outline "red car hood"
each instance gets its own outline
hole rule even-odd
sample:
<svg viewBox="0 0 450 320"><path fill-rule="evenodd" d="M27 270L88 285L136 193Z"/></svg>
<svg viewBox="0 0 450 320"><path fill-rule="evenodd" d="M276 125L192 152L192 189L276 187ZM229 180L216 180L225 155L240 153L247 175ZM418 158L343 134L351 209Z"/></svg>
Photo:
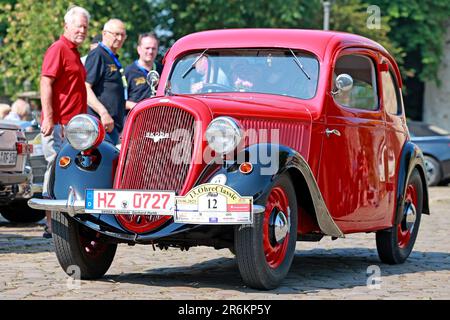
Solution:
<svg viewBox="0 0 450 320"><path fill-rule="evenodd" d="M222 94L210 94L202 96L190 96L199 100L209 108L214 118L221 115L240 118L244 117L247 118L280 119L312 122L312 114L315 110L301 100L288 97L265 94L229 93Z"/></svg>

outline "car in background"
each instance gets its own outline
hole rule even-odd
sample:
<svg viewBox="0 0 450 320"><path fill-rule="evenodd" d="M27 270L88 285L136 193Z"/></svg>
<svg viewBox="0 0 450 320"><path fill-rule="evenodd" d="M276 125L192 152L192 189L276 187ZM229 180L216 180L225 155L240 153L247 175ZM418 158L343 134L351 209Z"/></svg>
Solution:
<svg viewBox="0 0 450 320"><path fill-rule="evenodd" d="M429 186L434 186L443 183L448 182L450 178L450 132L434 125L416 121L408 121L408 126L412 141L422 149L424 156L427 173L427 181Z"/></svg>
<svg viewBox="0 0 450 320"><path fill-rule="evenodd" d="M33 151L33 146L27 143L27 139L24 131L19 125L9 121L0 120L0 212L4 218L12 222L33 222L41 220L46 215L41 212L32 209L27 206L27 200L34 195L33 188L33 178L32 169L29 165L29 156Z"/></svg>

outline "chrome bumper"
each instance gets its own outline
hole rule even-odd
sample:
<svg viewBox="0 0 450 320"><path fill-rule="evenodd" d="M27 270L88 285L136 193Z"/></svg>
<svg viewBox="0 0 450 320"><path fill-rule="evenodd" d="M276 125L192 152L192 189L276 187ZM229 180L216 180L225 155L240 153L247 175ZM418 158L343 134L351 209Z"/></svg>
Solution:
<svg viewBox="0 0 450 320"><path fill-rule="evenodd" d="M67 200L61 200L43 199L33 198L28 201L28 206L34 209L40 210L55 211L68 213L71 217L77 214L85 214L85 200L76 200L75 196L75 192L70 188Z"/></svg>
<svg viewBox="0 0 450 320"><path fill-rule="evenodd" d="M75 199L75 193L72 188L69 191L68 200L63 200L41 199L33 198L28 201L28 205L33 209L42 210L55 211L68 213L70 216L74 216L78 214L86 214L85 209L85 201ZM253 214L256 214L265 212L265 207L260 205L253 205Z"/></svg>

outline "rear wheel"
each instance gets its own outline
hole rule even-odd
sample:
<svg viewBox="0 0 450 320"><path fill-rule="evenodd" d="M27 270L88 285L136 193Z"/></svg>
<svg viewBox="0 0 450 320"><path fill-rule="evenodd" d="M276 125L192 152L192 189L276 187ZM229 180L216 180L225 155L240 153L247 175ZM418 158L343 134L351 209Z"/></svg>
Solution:
<svg viewBox="0 0 450 320"><path fill-rule="evenodd" d="M79 268L81 279L97 279L103 276L109 268L113 260L117 248L117 244L111 244L101 241L95 232L80 224L66 214L58 212L52 212L52 233L55 247L55 251L59 262L64 271L69 274L74 266Z"/></svg>
<svg viewBox="0 0 450 320"><path fill-rule="evenodd" d="M404 262L408 257L412 250L418 233L423 205L423 184L418 170L414 169L407 184L405 197L404 201L403 212L400 213L402 216L400 223L395 222L393 227L388 230L378 231L376 234L376 241L378 254L382 262L390 264L399 264Z"/></svg>
<svg viewBox="0 0 450 320"><path fill-rule="evenodd" d="M254 221L252 226L244 225L235 228L235 245L236 257L241 275L246 285L253 288L269 290L277 287L288 273L294 257L297 231L297 206L295 190L288 174L284 174L274 183L268 197L265 212L254 216Z"/></svg>
<svg viewBox="0 0 450 320"><path fill-rule="evenodd" d="M30 223L37 222L41 220L45 217L45 211L32 209L27 204L27 200L22 200L18 201L14 201L3 207L0 207L0 211L3 217L11 222L20 223Z"/></svg>

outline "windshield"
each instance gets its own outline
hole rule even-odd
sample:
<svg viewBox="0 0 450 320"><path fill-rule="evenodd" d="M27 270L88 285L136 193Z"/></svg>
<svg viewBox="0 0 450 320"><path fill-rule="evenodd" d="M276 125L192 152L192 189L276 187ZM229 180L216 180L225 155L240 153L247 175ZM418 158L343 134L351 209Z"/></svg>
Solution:
<svg viewBox="0 0 450 320"><path fill-rule="evenodd" d="M315 96L319 71L319 64L316 58L311 54L300 52L294 52L289 49L254 49L224 50L207 50L187 55L177 61L171 73L170 80L170 89L172 94L200 94L216 92L249 92L273 94L296 97L302 99L310 99Z"/></svg>

